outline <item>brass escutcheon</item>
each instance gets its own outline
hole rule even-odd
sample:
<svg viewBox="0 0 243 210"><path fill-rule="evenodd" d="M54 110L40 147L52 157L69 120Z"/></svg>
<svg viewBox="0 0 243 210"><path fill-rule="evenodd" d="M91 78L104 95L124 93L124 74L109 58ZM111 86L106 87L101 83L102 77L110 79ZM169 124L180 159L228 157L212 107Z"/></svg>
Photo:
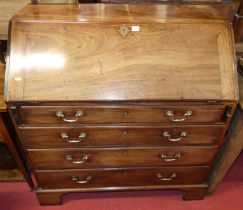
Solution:
<svg viewBox="0 0 243 210"><path fill-rule="evenodd" d="M118 30L122 37L124 38L128 35L130 31L128 27L124 25L122 25L119 30Z"/></svg>

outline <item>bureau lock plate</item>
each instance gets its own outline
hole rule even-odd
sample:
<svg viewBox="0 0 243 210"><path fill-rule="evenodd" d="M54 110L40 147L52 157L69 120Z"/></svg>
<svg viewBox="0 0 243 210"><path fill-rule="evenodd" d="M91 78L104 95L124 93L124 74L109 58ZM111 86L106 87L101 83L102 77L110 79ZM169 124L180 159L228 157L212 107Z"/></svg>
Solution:
<svg viewBox="0 0 243 210"><path fill-rule="evenodd" d="M124 38L128 35L130 31L128 27L124 25L122 25L119 30L118 30L122 37Z"/></svg>

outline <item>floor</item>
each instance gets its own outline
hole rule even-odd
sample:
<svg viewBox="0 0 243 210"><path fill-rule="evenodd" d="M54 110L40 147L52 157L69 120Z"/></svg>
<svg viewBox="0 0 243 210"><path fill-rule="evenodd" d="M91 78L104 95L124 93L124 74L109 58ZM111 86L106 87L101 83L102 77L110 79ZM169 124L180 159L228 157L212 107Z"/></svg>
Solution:
<svg viewBox="0 0 243 210"><path fill-rule="evenodd" d="M243 153L241 155L225 179L220 185L214 195L206 197L203 201L182 201L181 198L182 193L179 191L164 190L158 191L145 191L127 192L99 193L71 194L64 196L64 201L63 205L57 206L41 206L39 205L34 192L29 192L27 184L22 182L14 183L0 183L0 210L131 210L185 210L243 210Z"/></svg>

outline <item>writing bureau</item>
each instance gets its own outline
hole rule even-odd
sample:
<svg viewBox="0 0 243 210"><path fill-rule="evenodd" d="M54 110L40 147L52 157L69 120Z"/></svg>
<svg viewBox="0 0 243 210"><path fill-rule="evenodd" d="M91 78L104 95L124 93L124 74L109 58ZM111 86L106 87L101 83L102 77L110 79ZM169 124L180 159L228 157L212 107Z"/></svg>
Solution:
<svg viewBox="0 0 243 210"><path fill-rule="evenodd" d="M209 178L214 170L215 163L220 159L220 149L235 110L238 99L238 91L231 23L210 6L186 5L159 5L85 4L81 5L29 5L19 12L11 21L9 49L9 56L5 78L5 99L26 156L37 181L36 191L40 204L60 204L62 195L71 192L80 192L126 190L176 189L184 191L184 199L201 199L207 194Z"/></svg>

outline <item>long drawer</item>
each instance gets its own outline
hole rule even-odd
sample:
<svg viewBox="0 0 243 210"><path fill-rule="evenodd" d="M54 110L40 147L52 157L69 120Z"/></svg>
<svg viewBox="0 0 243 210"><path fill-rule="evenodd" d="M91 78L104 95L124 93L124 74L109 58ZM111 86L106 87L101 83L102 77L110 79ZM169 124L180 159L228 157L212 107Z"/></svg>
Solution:
<svg viewBox="0 0 243 210"><path fill-rule="evenodd" d="M181 165L204 165L211 164L217 152L217 147L199 147L180 146L176 147L145 148L139 148L133 149L124 148L112 149L114 148L106 149L45 149L41 150L35 149L30 149L28 154L29 154L33 167L37 170L65 169L98 168L114 168L125 167L148 166L158 166Z"/></svg>
<svg viewBox="0 0 243 210"><path fill-rule="evenodd" d="M172 126L157 126L152 127L140 126L135 126L131 127L125 126L83 126L79 128L61 127L43 127L39 128L25 127L21 127L19 130L22 137L22 141L26 148L39 148L74 147L91 147L95 145L95 147L131 146L145 146L178 145L209 145L217 144L221 136L224 129L224 125L220 125L216 126L182 126L178 127Z"/></svg>
<svg viewBox="0 0 243 210"><path fill-rule="evenodd" d="M216 105L212 106L208 105L194 106L123 106L106 106L21 106L18 110L21 122L24 124L34 125L43 124L102 124L129 123L202 123L210 123L221 122L225 111L225 105Z"/></svg>
<svg viewBox="0 0 243 210"><path fill-rule="evenodd" d="M36 173L39 183L39 187L47 189L74 188L89 188L110 187L117 188L121 187L142 186L165 185L181 184L179 185L187 184L198 184L202 183L206 180L209 171L209 167L205 166L200 167L182 167L164 168L142 169L131 169L109 170L76 170L44 172L40 171Z"/></svg>

